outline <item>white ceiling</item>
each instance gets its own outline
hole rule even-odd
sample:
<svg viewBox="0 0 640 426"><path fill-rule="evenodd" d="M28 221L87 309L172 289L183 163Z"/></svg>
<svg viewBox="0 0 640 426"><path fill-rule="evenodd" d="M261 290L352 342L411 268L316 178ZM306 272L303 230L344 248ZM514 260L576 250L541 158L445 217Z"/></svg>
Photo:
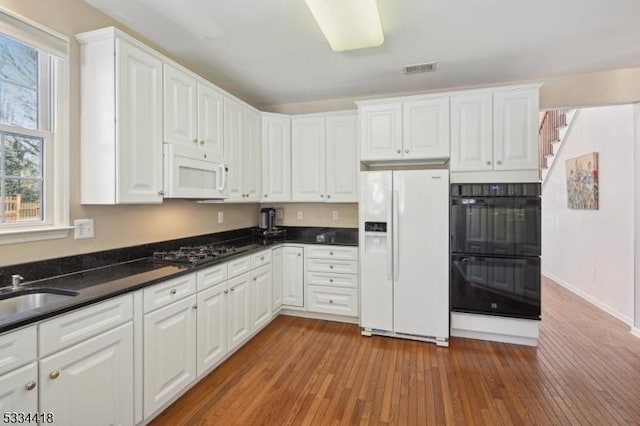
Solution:
<svg viewBox="0 0 640 426"><path fill-rule="evenodd" d="M207 72L219 86L257 106L429 90L534 79L558 75L640 66L640 0L377 0L386 40L381 47L338 53L331 50L303 0L84 0L158 44L174 55ZM431 61L438 62L436 73L409 75L402 74L402 66Z"/></svg>

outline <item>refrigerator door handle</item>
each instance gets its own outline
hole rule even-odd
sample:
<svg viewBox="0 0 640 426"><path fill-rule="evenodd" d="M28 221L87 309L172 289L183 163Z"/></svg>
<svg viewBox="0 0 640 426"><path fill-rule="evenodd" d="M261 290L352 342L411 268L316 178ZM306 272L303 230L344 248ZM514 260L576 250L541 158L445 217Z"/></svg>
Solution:
<svg viewBox="0 0 640 426"><path fill-rule="evenodd" d="M399 214L398 203L399 205L399 191L394 190L392 195L393 201L393 214L392 212L393 220L393 232L392 230L393 244L392 252L393 260L393 277L394 281L399 279L399 222L400 222L398 214Z"/></svg>
<svg viewBox="0 0 640 426"><path fill-rule="evenodd" d="M387 209L387 227L386 240L387 262L387 280L394 280L393 258L394 260L393 246L393 242L392 238L395 233L393 229L393 217L392 206L393 201L390 202ZM390 193L391 197L393 197L393 192Z"/></svg>

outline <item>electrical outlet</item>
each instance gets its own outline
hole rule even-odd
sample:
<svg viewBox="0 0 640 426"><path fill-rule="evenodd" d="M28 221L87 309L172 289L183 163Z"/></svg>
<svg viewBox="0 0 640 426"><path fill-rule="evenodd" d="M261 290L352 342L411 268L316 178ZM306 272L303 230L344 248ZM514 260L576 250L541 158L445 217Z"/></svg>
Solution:
<svg viewBox="0 0 640 426"><path fill-rule="evenodd" d="M218 211L217 216L218 214L218 224L222 224L224 219L224 212L222 211Z"/></svg>
<svg viewBox="0 0 640 426"><path fill-rule="evenodd" d="M297 219L299 220L303 220L303 211L298 211L297 214Z"/></svg>
<svg viewBox="0 0 640 426"><path fill-rule="evenodd" d="M276 219L282 220L283 218L284 220L284 209L280 208L276 209Z"/></svg>
<svg viewBox="0 0 640 426"><path fill-rule="evenodd" d="M332 212L332 219L337 221L338 219L339 221L339 211L335 210L333 211Z"/></svg>
<svg viewBox="0 0 640 426"><path fill-rule="evenodd" d="M83 219L79 220L74 220L74 239L87 239L94 238L94 219Z"/></svg>

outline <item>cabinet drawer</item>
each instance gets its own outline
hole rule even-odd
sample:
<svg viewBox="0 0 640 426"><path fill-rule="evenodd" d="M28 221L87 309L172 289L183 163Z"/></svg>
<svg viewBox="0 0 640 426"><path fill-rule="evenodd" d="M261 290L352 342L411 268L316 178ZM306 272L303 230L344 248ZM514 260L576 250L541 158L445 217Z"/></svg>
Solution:
<svg viewBox="0 0 640 426"><path fill-rule="evenodd" d="M251 258L248 256L246 256L241 258L229 261L228 263L228 278L230 279L250 271L251 262Z"/></svg>
<svg viewBox="0 0 640 426"><path fill-rule="evenodd" d="M347 260L357 260L358 258L357 247L333 246L306 246L306 258L328 259Z"/></svg>
<svg viewBox="0 0 640 426"><path fill-rule="evenodd" d="M145 288L143 292L144 308L144 313L146 313L169 304L173 302L181 299L196 292L196 274L193 273L179 277Z"/></svg>
<svg viewBox="0 0 640 426"><path fill-rule="evenodd" d="M307 288L307 311L350 316L358 316L358 310L357 289L308 285Z"/></svg>
<svg viewBox="0 0 640 426"><path fill-rule="evenodd" d="M263 265L267 264L271 262L271 250L265 250L263 251L255 254L251 256L251 269L254 269Z"/></svg>
<svg viewBox="0 0 640 426"><path fill-rule="evenodd" d="M309 272L324 272L339 273L358 274L358 261L325 260L317 259L307 259L307 266L306 270Z"/></svg>
<svg viewBox="0 0 640 426"><path fill-rule="evenodd" d="M39 352L42 357L106 331L116 326L132 320L133 314L132 303L132 293L78 310L39 324Z"/></svg>
<svg viewBox="0 0 640 426"><path fill-rule="evenodd" d="M29 327L7 333L0 336L0 375L5 373L29 362L37 358L37 337L36 326L34 325Z"/></svg>
<svg viewBox="0 0 640 426"><path fill-rule="evenodd" d="M196 276L197 284L197 290L200 291L218 284L223 282L227 280L227 263L223 263L197 272Z"/></svg>
<svg viewBox="0 0 640 426"><path fill-rule="evenodd" d="M323 273L321 272L307 272L306 279L306 283L313 285L320 285L338 287L357 288L358 284L358 275L350 274Z"/></svg>

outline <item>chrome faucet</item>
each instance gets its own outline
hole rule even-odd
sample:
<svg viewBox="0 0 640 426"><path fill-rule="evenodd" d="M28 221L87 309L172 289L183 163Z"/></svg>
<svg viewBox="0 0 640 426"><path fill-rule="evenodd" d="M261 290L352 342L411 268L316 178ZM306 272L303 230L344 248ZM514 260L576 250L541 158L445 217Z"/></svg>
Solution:
<svg viewBox="0 0 640 426"><path fill-rule="evenodd" d="M20 288L21 282L25 279L20 275L16 274L11 276L12 285L12 289L14 290L18 290Z"/></svg>

